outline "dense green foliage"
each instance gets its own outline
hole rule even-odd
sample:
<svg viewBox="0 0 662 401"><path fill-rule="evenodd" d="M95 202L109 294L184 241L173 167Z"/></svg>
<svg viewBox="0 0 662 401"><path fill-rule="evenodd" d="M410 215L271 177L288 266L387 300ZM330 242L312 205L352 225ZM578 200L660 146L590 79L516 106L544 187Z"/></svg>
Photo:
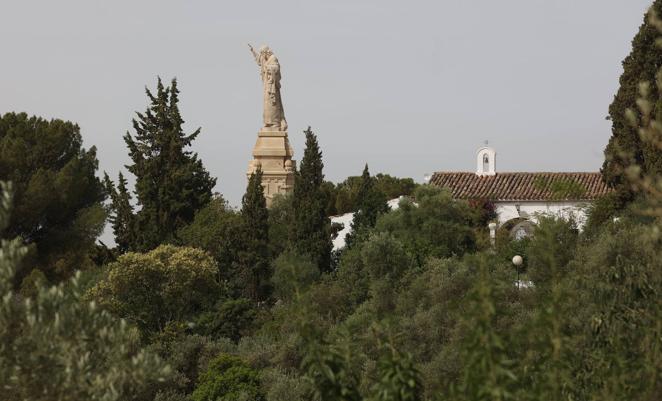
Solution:
<svg viewBox="0 0 662 401"><path fill-rule="evenodd" d="M127 181L120 171L118 179L117 189L108 176L104 176L104 183L110 195L112 212L109 217L109 221L112 226L116 244L116 248L119 253L126 253L135 243L136 231L134 226L135 222L133 206L131 202L132 198L127 186Z"/></svg>
<svg viewBox="0 0 662 401"><path fill-rule="evenodd" d="M240 400L263 401L264 397L260 388L258 372L245 365L240 359L229 355L221 355L212 360L207 371L202 375L198 386L191 396L192 401L233 401Z"/></svg>
<svg viewBox="0 0 662 401"><path fill-rule="evenodd" d="M192 248L180 248L170 245L163 245L146 254L128 253L121 256L107 267L107 275L90 290L89 297L118 316L124 318L138 326L145 333L154 333L164 329L171 322L184 322L211 305L221 297L221 289L216 279L218 269L213 259L200 250Z"/></svg>
<svg viewBox="0 0 662 401"><path fill-rule="evenodd" d="M330 234L330 222L326 213L326 199L322 187L324 177L323 170L322 154L316 136L309 127L304 133L306 137L306 144L303 157L298 170L295 175L295 182L292 199L293 219L291 223L290 240L293 247L301 254L309 255L320 271L329 271L331 267L331 254L332 246Z"/></svg>
<svg viewBox="0 0 662 401"><path fill-rule="evenodd" d="M247 189L242 201L241 213L243 224L242 238L243 246L239 255L239 262L241 266L241 274L246 284L246 291L245 296L256 301L264 301L270 296L270 279L271 275L269 251L269 236L268 213L262 185L262 171L259 166L257 171L250 176Z"/></svg>
<svg viewBox="0 0 662 401"><path fill-rule="evenodd" d="M302 365L314 385L314 396L321 401L334 401L338 400L347 401L361 401L361 396L358 390L358 379L354 373L348 368L351 356L351 351L346 347L339 347L324 343L317 343L315 342L308 346L303 360Z"/></svg>
<svg viewBox="0 0 662 401"><path fill-rule="evenodd" d="M354 213L351 228L351 232L346 236L345 241L347 247L351 247L356 238L362 232L371 228L375 225L378 217L382 214L386 213L389 209L387 204L385 195L376 188L374 178L370 176L368 166L366 163L361 179L361 183L356 200L356 209Z"/></svg>
<svg viewBox="0 0 662 401"><path fill-rule="evenodd" d="M328 181L323 183L323 190L328 198L327 211L327 215L339 215L356 211L359 206L357 203L363 182L362 176L351 176L342 182L336 185ZM398 178L386 174L379 173L372 177L372 184L375 191L382 194L388 199L394 199L403 196L408 196L413 194L417 186L413 179L409 178Z"/></svg>
<svg viewBox="0 0 662 401"><path fill-rule="evenodd" d="M642 140L636 125L632 125L627 115L628 110L639 118L644 116L637 106L640 84L644 82L653 84L657 79L658 70L662 65L662 50L656 42L659 37L659 33L648 12L638 32L632 41L632 51L623 61L623 73L619 79L620 86L609 109L609 117L612 122L612 135L605 150L605 160L602 168L602 172L606 182L626 192L630 192L630 182L626 176L626 170L629 166L636 165L642 167L642 173L662 174L662 156L656 146L649 141ZM651 111L654 116L662 116L662 102L658 88L654 85L650 85ZM658 15L662 15L662 0L655 0L651 8Z"/></svg>
<svg viewBox="0 0 662 401"><path fill-rule="evenodd" d="M76 401L95 399L112 401L139 400L154 396L150 390L153 384L171 378L171 370L158 356L140 348L136 330L120 320L103 311L94 303L83 302L80 298L81 288L80 272L68 282L49 288L41 282L32 298L24 299L12 290L12 281L17 268L28 251L19 239L1 241L0 248L0 374L0 386L3 400L12 401L26 400L35 401L69 400ZM3 186L3 195L0 201L0 226L5 227L9 222L10 197L7 186Z"/></svg>
<svg viewBox="0 0 662 401"><path fill-rule="evenodd" d="M138 176L136 213L123 176L116 185L105 179L114 206L110 218L119 244L116 252L101 248L94 258L107 264L48 289L39 274L31 274L19 293L11 285L21 262L29 272L41 259L26 259L28 238L4 240L0 244L0 398L11 400L129 400L152 401L254 400L263 401L395 401L448 400L461 401L658 400L662 393L662 183L650 148L662 153L662 122L655 117L662 79L655 90L642 84L632 99L639 115L630 110L628 121L639 135L641 159L619 159L644 163L620 171L609 158L604 173L617 172L611 184L629 187L594 203L584 232L575 219L556 215L536 215L532 236L512 239L507 226L500 227L494 248L488 241L486 224L498 217L490 200L457 201L447 191L381 175L352 177L337 186L324 182L322 153L311 129L306 130L306 148L292 195L278 197L267 211L259 171L250 178L240 211L232 210L221 197L210 197L211 181L194 154L184 151L198 132L186 137L181 130L176 84L167 89L160 84L151 108L136 123L137 137L126 136L133 158L132 172ZM613 109L631 107L625 83L651 77L648 70L660 53L651 47L662 21L652 18L636 38ZM329 210L346 208L357 213L351 246L331 256ZM95 183L84 190L97 204L104 197L93 167L82 174ZM0 228L12 227L7 214L10 190L1 188ZM73 151L95 168L97 161L74 140ZM387 212L384 200L406 193L397 210ZM563 182L554 192L574 193L582 188ZM21 202L36 202L28 195L47 196L22 189ZM511 261L514 255L522 255L525 263L517 271ZM616 124L613 138L627 138ZM56 130L60 123L33 122ZM78 131L65 123L64 133ZM59 205L57 196L44 200Z"/></svg>
<svg viewBox="0 0 662 401"><path fill-rule="evenodd" d="M251 333L256 315L256 310L252 301L241 297L237 299L225 299L218 301L214 308L209 309L200 314L196 321L196 326L195 331L201 334L215 339L224 338L237 342L243 337Z"/></svg>
<svg viewBox="0 0 662 401"><path fill-rule="evenodd" d="M131 250L146 251L156 248L159 244L176 241L178 230L192 221L196 212L210 202L216 179L210 177L195 153L186 150L200 133L199 129L188 135L184 133L182 126L184 122L179 111L177 81L173 79L170 87L164 87L159 78L156 95L145 89L151 103L145 113L137 113L138 119L133 120L134 136L127 132L124 137L132 163L126 167L136 178L135 190L137 203L140 207L132 223L122 221L124 226L133 226L133 235L127 237L122 230L116 232L123 244L129 238L132 242L127 248ZM126 197L119 197L119 203L113 203L114 214L125 219L126 205Z"/></svg>
<svg viewBox="0 0 662 401"><path fill-rule="evenodd" d="M239 295L243 290L245 284L238 273L239 266L237 262L239 257L239 253L242 248L242 236L237 234L243 231L243 224L241 215L230 208L222 198L218 197L212 199L208 205L197 212L192 223L179 230L180 244L201 249L209 253L216 261L219 269L217 274L219 281L224 283L233 294Z"/></svg>
<svg viewBox="0 0 662 401"><path fill-rule="evenodd" d="M454 201L448 192L432 187L422 186L415 193L416 203L406 200L400 203L400 208L392 213L387 214L377 222L376 230L382 232L388 232L398 239L417 260L419 264L423 264L424 259L429 256L439 257L460 256L467 252L476 251L477 245L475 227L485 229L479 226L480 216L476 209L470 207L467 203Z"/></svg>
<svg viewBox="0 0 662 401"><path fill-rule="evenodd" d="M51 281L58 281L70 277L75 270L92 266L90 257L96 240L103 228L106 216L102 203L106 196L101 182L95 175L98 165L95 148L83 149L79 126L73 123L57 120L48 121L38 117L29 117L24 113L8 113L0 117L0 180L13 182L16 205L9 222L0 234L3 239L21 238L24 244L33 246L36 251L29 256L32 260L27 265L37 268ZM33 269L24 268L18 270L15 280L18 285Z"/></svg>
<svg viewBox="0 0 662 401"><path fill-rule="evenodd" d="M273 198L271 206L269 210L269 249L272 256L280 255L283 251L289 247L289 237L291 228L289 223L294 219L293 200L292 194L286 195L278 195Z"/></svg>
<svg viewBox="0 0 662 401"><path fill-rule="evenodd" d="M528 242L526 250L527 262L527 268L531 279L542 289L556 276L560 274L563 275L567 266L574 256L574 251L577 246L579 233L574 219L564 220L546 216L541 218L538 226L536 235Z"/></svg>
<svg viewBox="0 0 662 401"><path fill-rule="evenodd" d="M317 267L307 255L301 255L291 250L287 250L280 255L274 262L274 271L273 282L275 289L275 295L280 299L286 299L297 296L319 278L320 273Z"/></svg>
<svg viewBox="0 0 662 401"><path fill-rule="evenodd" d="M416 401L421 400L421 386L419 373L411 354L407 354L403 355L393 348L383 351L383 355L378 362L377 370L379 378L379 381L373 385L374 401Z"/></svg>

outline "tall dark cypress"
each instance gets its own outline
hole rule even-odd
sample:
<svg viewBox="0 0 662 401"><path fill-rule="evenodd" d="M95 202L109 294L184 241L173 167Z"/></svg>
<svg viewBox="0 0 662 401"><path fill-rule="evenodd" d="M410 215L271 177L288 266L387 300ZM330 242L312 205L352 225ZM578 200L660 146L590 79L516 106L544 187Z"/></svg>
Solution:
<svg viewBox="0 0 662 401"><path fill-rule="evenodd" d="M196 154L187 149L200 133L200 127L190 135L185 134L182 128L184 121L179 113L177 81L173 79L170 87L164 87L159 77L155 96L148 88L146 91L151 103L145 113L137 113L138 118L133 120L134 136L127 132L124 137L133 164L127 166L128 170L136 176L135 192L140 210L136 213L135 242L131 248L142 251L150 250L162 243L176 240L176 231L193 220L195 212L210 202L216 179L211 177Z"/></svg>
<svg viewBox="0 0 662 401"><path fill-rule="evenodd" d="M117 189L106 174L104 179L106 187L110 195L112 201L111 206L112 211L109 217L110 222L112 226L117 249L121 254L133 249L135 230L134 232L135 217L133 207L131 204L131 196L127 186L127 181L120 171L118 179Z"/></svg>
<svg viewBox="0 0 662 401"><path fill-rule="evenodd" d="M370 176L368 165L366 163L361 178L361 182L356 200L356 209L352 221L351 232L346 238L346 244L349 248L361 231L374 227L379 216L389 210L385 195L381 191L375 187L375 178Z"/></svg>
<svg viewBox="0 0 662 401"><path fill-rule="evenodd" d="M243 223L243 248L239 256L242 275L246 280L245 294L244 295L256 301L262 301L268 298L270 294L270 282L271 274L269 254L269 234L268 213L264 191L261 183L263 172L259 166L255 173L250 176L246 192L242 200L241 216Z"/></svg>
<svg viewBox="0 0 662 401"><path fill-rule="evenodd" d="M651 24L648 12L637 34L633 39L631 52L623 62L623 73L620 78L620 86L609 109L609 115L612 122L612 135L605 150L605 160L601 170L605 181L613 187L627 191L628 186L624 171L629 166L635 164L641 166L644 173L662 173L662 154L651 144L643 143L640 138L636 127L632 126L626 117L626 110L630 109L640 116L636 102L639 95L639 85L643 82L650 82L650 99L654 106L653 114L658 116L662 114L662 104L659 90L655 84L657 72L662 65L662 49L656 45L656 39L660 37L660 32ZM658 16L662 16L662 0L656 0L650 8L656 12Z"/></svg>
<svg viewBox="0 0 662 401"><path fill-rule="evenodd" d="M295 177L293 196L294 221L291 228L291 241L294 248L301 254L308 254L321 271L329 271L331 267L331 255L332 245L330 231L330 221L326 214L327 200L322 187L324 177L323 172L322 152L319 147L316 136L309 127L304 133L306 137L306 145L303 157Z"/></svg>

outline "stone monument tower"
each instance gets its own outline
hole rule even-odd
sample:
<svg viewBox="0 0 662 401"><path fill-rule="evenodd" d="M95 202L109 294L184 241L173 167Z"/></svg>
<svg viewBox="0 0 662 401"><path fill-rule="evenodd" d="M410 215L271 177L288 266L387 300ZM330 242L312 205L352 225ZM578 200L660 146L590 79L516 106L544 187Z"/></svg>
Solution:
<svg viewBox="0 0 662 401"><path fill-rule="evenodd" d="M248 178L260 166L263 172L262 182L268 207L276 194L285 194L291 191L294 185L294 178L295 162L292 158L293 150L289 142L287 132L287 124L284 113L280 91L280 66L278 60L269 47L264 46L257 52L249 45L251 51L260 69L261 78L263 83L263 127L259 130L257 140L253 150L253 160L250 161L247 174Z"/></svg>

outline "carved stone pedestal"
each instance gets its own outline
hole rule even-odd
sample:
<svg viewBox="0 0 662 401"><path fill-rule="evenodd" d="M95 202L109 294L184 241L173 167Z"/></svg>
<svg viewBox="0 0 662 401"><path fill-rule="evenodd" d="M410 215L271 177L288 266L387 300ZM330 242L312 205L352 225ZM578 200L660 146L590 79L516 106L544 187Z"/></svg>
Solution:
<svg viewBox="0 0 662 401"><path fill-rule="evenodd" d="M286 131L268 131L263 129L258 132L258 138L253 150L253 155L254 159L249 163L249 167L247 173L248 178L260 165L263 172L262 183L268 207L270 206L273 198L276 194L286 194L293 190L294 182L294 176L295 162L292 158L293 154L293 150L289 142Z"/></svg>

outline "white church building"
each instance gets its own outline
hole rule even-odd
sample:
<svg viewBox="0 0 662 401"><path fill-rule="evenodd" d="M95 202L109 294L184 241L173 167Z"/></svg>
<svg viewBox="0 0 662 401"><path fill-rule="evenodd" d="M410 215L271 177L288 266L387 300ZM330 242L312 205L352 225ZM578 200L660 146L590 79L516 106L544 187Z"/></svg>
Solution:
<svg viewBox="0 0 662 401"><path fill-rule="evenodd" d="M437 172L425 178L429 184L449 189L455 199L486 199L492 202L498 215L498 225L515 227L522 222L536 223L541 214L566 216L573 215L580 227L585 223L587 206L600 197L605 195L611 191L603 181L600 172L498 172L496 166L496 152L492 147L482 147L476 153L476 172Z"/></svg>
<svg viewBox="0 0 662 401"><path fill-rule="evenodd" d="M496 168L496 152L492 147L482 147L476 153L476 172L437 172L424 178L427 184L449 189L454 199L471 200L488 200L493 203L497 214L497 226L508 230L513 237L519 238L529 235L541 215L553 215L567 218L572 216L581 228L586 220L587 207L595 200L611 191L603 181L600 172L498 172ZM335 250L345 246L345 237L350 231L354 213L348 213L344 215L331 217L332 223L341 223L343 228L333 242ZM391 209L398 209L399 199L394 199L388 202Z"/></svg>

